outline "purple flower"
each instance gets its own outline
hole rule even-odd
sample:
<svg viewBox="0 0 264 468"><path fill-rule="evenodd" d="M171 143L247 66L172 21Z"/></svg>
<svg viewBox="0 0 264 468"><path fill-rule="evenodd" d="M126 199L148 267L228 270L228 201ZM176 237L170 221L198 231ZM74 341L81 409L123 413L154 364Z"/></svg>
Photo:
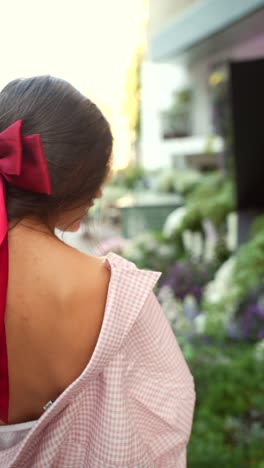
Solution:
<svg viewBox="0 0 264 468"><path fill-rule="evenodd" d="M174 293L175 297L182 300L188 295L194 296L197 302L200 303L202 297L204 285L208 282L209 277L208 273L195 263L188 261L179 261L168 270L167 274L161 281L161 286L170 286Z"/></svg>
<svg viewBox="0 0 264 468"><path fill-rule="evenodd" d="M248 339L264 338L264 307L256 303L253 304L249 304L246 309L242 312L240 320L240 327L241 333L243 338Z"/></svg>

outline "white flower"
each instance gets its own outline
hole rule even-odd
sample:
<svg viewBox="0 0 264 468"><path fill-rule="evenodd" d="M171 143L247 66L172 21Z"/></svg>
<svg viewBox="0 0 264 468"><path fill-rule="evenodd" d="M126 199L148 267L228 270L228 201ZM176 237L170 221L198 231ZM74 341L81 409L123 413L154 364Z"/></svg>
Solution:
<svg viewBox="0 0 264 468"><path fill-rule="evenodd" d="M260 340L255 346L254 351L255 359L260 362L263 362L264 364L264 339Z"/></svg>
<svg viewBox="0 0 264 468"><path fill-rule="evenodd" d="M177 304L170 286L163 286L160 290L158 294L158 297L161 304L163 310L167 318L171 323L176 320L177 316Z"/></svg>
<svg viewBox="0 0 264 468"><path fill-rule="evenodd" d="M170 213L165 222L163 229L163 234L168 238L172 236L180 227L186 213L186 207L179 207L171 213Z"/></svg>
<svg viewBox="0 0 264 468"><path fill-rule="evenodd" d="M194 319L194 323L196 331L199 334L203 334L205 331L206 322L206 318L204 314L200 314Z"/></svg>
<svg viewBox="0 0 264 468"><path fill-rule="evenodd" d="M238 217L237 213L233 212L228 215L227 220L227 235L226 237L227 245L230 251L234 252L237 246L237 236L238 228L237 230L238 221Z"/></svg>
<svg viewBox="0 0 264 468"><path fill-rule="evenodd" d="M143 255L142 250L133 245L130 245L126 247L125 248L123 251L123 255L127 258L131 259L134 263L142 261L143 257Z"/></svg>
<svg viewBox="0 0 264 468"><path fill-rule="evenodd" d="M219 269L216 274L214 280L209 283L205 289L204 294L204 298L206 302L212 303L216 303L223 300L229 289L232 284L231 280L233 275L235 264L236 259L234 257L230 257Z"/></svg>
<svg viewBox="0 0 264 468"><path fill-rule="evenodd" d="M192 255L196 258L201 258L204 248L204 244L202 236L200 232L194 232L189 230L185 230L183 233L183 242L186 250Z"/></svg>
<svg viewBox="0 0 264 468"><path fill-rule="evenodd" d="M183 305L184 311L186 316L190 321L193 320L198 313L198 306L196 298L193 295L189 294L187 295L186 295L183 301Z"/></svg>
<svg viewBox="0 0 264 468"><path fill-rule="evenodd" d="M203 259L205 263L209 263L214 259L215 255L215 251L217 244L218 238L218 234L214 225L210 220L204 220L203 222L203 226L205 235L204 250L204 257Z"/></svg>
<svg viewBox="0 0 264 468"><path fill-rule="evenodd" d="M164 258L166 258L172 255L174 252L172 247L168 245L162 245L162 244L158 246L159 255Z"/></svg>
<svg viewBox="0 0 264 468"><path fill-rule="evenodd" d="M191 231L187 229L185 230L184 231L182 237L184 248L189 252L190 252L192 245L192 231Z"/></svg>

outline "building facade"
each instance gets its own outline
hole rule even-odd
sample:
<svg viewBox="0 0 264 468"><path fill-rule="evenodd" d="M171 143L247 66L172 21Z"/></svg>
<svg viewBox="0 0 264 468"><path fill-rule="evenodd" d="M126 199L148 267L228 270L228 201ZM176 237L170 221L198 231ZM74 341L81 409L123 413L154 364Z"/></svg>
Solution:
<svg viewBox="0 0 264 468"><path fill-rule="evenodd" d="M232 61L259 58L264 56L264 0L177 0L150 0L149 8L148 39L147 56L142 68L142 95L141 118L142 125L141 140L141 155L143 164L150 168L170 165L178 158L179 163L189 154L202 153L210 135L215 134L211 147L212 151L221 151L223 144L221 136L216 133L213 123L213 112L210 85L210 76L225 63ZM192 89L192 99L189 107L190 119L190 131L177 138L177 131L173 138L164 138L162 115L172 106L173 95L185 89Z"/></svg>

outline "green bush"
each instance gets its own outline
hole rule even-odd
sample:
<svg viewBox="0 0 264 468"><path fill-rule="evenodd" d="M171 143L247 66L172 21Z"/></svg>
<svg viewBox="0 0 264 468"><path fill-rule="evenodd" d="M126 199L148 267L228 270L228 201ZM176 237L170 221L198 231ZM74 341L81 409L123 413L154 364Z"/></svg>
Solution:
<svg viewBox="0 0 264 468"><path fill-rule="evenodd" d="M113 176L111 180L110 185L115 186L121 186L127 188L125 189L133 190L138 188L138 186L145 186L147 177L147 174L143 167L139 165L131 165L124 169L120 170L116 172Z"/></svg>
<svg viewBox="0 0 264 468"><path fill-rule="evenodd" d="M203 298L202 309L205 313L207 318L206 323L206 331L210 336L225 335L225 327L230 321L237 322L240 318L244 310L241 306L246 299L253 294L256 296L254 303L258 304L258 290L262 295L264 280L264 230L261 230L263 219L259 218L254 225L252 230L253 236L246 244L242 245L232 257L217 271L214 279L205 290L205 293ZM228 268L229 263L231 268Z"/></svg>
<svg viewBox="0 0 264 468"><path fill-rule="evenodd" d="M250 237L253 238L259 234L264 233L264 216L262 215L261 215L257 217L251 228L250 233Z"/></svg>
<svg viewBox="0 0 264 468"><path fill-rule="evenodd" d="M214 245L210 261L214 263L215 271L232 254L228 242L227 233L227 219L229 214L233 213L234 209L234 190L232 178L225 177L222 173L212 173L202 177L200 181L196 186L185 198L185 205L177 210L175 210L175 222L172 216L165 225L165 233L167 237L176 242L184 239L184 235L189 232L201 234L204 247L206 249L210 240L207 235L206 228L210 224L215 232L215 236L216 241ZM206 250L201 255L205 256ZM179 216L176 215L179 211Z"/></svg>
<svg viewBox="0 0 264 468"><path fill-rule="evenodd" d="M187 169L166 169L168 170L155 171L152 175L154 185L154 189L159 192L172 193L177 193L186 196L194 190L199 184L202 179L201 175L198 171Z"/></svg>
<svg viewBox="0 0 264 468"><path fill-rule="evenodd" d="M260 231L257 235L245 245L241 246L237 253L236 266L235 268L233 281L239 289L241 299L251 290L259 286L263 283L264 275L264 231Z"/></svg>
<svg viewBox="0 0 264 468"><path fill-rule="evenodd" d="M197 345L192 353L189 352L189 365L193 374L196 386L197 398L193 429L188 449L188 468L210 468L214 466L224 468L263 468L264 456L264 394L263 361L258 361L254 353L254 347L244 344L230 344L225 343L218 345Z"/></svg>
<svg viewBox="0 0 264 468"><path fill-rule="evenodd" d="M222 173L215 173L202 177L204 178L199 185L190 193L186 200L186 204L187 212L181 227L181 232L187 229L192 230L197 230L201 228L202 224L205 219L211 220L216 227L221 227L226 221L227 215L233 211L235 207L233 187L233 183L232 179L225 178Z"/></svg>

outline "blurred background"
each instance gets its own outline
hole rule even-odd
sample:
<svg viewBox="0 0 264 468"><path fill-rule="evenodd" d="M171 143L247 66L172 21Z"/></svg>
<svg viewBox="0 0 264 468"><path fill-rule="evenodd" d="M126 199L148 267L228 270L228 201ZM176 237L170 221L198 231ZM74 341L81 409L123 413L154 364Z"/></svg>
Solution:
<svg viewBox="0 0 264 468"><path fill-rule="evenodd" d="M188 466L192 468L235 468L264 467L264 171L264 0L120 0L74 1L48 0L44 2L15 0L2 6L0 88L13 78L44 74L51 74L66 79L98 104L110 121L115 139L113 177L104 188L104 197L92 207L77 234L57 233L68 243L85 252L95 255L104 255L111 251L122 255L142 268L163 271L155 291L195 377L197 398L193 429L188 452Z"/></svg>

